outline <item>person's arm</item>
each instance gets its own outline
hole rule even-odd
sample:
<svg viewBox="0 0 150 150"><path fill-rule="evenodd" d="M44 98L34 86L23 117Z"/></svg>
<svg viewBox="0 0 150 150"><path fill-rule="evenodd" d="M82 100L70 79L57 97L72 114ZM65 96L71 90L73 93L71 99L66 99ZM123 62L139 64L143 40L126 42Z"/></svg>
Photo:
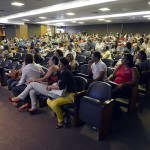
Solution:
<svg viewBox="0 0 150 150"><path fill-rule="evenodd" d="M55 69L54 66L50 66L50 67L48 71L45 75L44 77L36 79L33 81L36 82L43 81L47 79L51 76Z"/></svg>
<svg viewBox="0 0 150 150"><path fill-rule="evenodd" d="M88 73L91 74L92 74L92 66L93 62L94 61L90 60L88 62Z"/></svg>
<svg viewBox="0 0 150 150"><path fill-rule="evenodd" d="M114 80L115 76L116 78L116 74L121 65L117 66L113 72L107 79L108 80L112 80L110 81Z"/></svg>
<svg viewBox="0 0 150 150"><path fill-rule="evenodd" d="M26 82L27 72L28 74L27 69L24 68L22 71L21 79L19 81L17 85L18 86L24 84Z"/></svg>
<svg viewBox="0 0 150 150"><path fill-rule="evenodd" d="M100 71L100 72L99 76L93 81L99 81L103 80L104 76L106 71Z"/></svg>

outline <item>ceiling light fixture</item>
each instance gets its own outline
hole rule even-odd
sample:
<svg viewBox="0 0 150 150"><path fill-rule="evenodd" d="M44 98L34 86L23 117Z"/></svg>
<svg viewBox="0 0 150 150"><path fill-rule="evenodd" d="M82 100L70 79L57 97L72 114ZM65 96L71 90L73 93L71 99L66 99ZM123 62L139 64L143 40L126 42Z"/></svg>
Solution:
<svg viewBox="0 0 150 150"><path fill-rule="evenodd" d="M96 20L102 21L106 20L102 18Z"/></svg>
<svg viewBox="0 0 150 150"><path fill-rule="evenodd" d="M74 1L63 3L58 4L46 7L41 8L28 11L15 14L3 17L3 18L8 19L12 19L21 17L30 16L41 14L50 12L54 12L64 10L70 9L83 7L88 6L99 4L104 3L116 1L118 0L89 0L88 2L85 0L82 1Z"/></svg>
<svg viewBox="0 0 150 150"><path fill-rule="evenodd" d="M75 13L71 12L67 13L66 14L66 15L71 16L75 15Z"/></svg>
<svg viewBox="0 0 150 150"><path fill-rule="evenodd" d="M31 21L28 19L21 19L24 21Z"/></svg>
<svg viewBox="0 0 150 150"><path fill-rule="evenodd" d="M150 4L150 2L147 3Z"/></svg>
<svg viewBox="0 0 150 150"><path fill-rule="evenodd" d="M71 23L76 23L76 21L71 21Z"/></svg>
<svg viewBox="0 0 150 150"><path fill-rule="evenodd" d="M110 20L105 20L105 22L113 22Z"/></svg>
<svg viewBox="0 0 150 150"><path fill-rule="evenodd" d="M134 12L119 14L115 14L107 15L95 16L89 17L75 18L70 19L58 20L45 21L41 22L37 22L37 23L44 24L51 23L60 22L75 21L91 20L97 19L99 19L103 18L101 19L112 18L125 17L132 16L136 16L150 14L150 11L143 11L141 12Z"/></svg>
<svg viewBox="0 0 150 150"><path fill-rule="evenodd" d="M98 10L103 11L109 11L111 9L107 8L101 8Z"/></svg>
<svg viewBox="0 0 150 150"><path fill-rule="evenodd" d="M11 5L18 6L23 6L25 4L18 2L14 2L12 3L11 4Z"/></svg>
<svg viewBox="0 0 150 150"><path fill-rule="evenodd" d="M84 24L84 22L77 22L80 24Z"/></svg>
<svg viewBox="0 0 150 150"><path fill-rule="evenodd" d="M46 19L48 17L39 17L39 19Z"/></svg>
<svg viewBox="0 0 150 150"><path fill-rule="evenodd" d="M150 15L146 15L142 17L146 18L149 18L150 16Z"/></svg>

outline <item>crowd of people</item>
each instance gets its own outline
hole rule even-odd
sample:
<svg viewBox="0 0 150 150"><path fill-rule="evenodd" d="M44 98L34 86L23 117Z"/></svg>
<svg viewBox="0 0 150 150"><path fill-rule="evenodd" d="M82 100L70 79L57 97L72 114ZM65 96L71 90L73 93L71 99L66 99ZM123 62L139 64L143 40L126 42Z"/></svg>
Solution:
<svg viewBox="0 0 150 150"><path fill-rule="evenodd" d="M5 39L0 42L0 57L7 59L10 59L15 53L21 49L23 54L24 50L26 53L22 67L19 71L19 75L16 79L12 79L11 77L7 80L8 88L12 93L13 96L9 99L13 105L21 109L28 108L28 111L33 114L37 112L37 99L38 95L44 95L49 97L47 100L47 104L55 113L57 117L58 121L56 128L61 128L64 126L64 122L63 111L61 107L62 105L75 102L74 101L77 89L76 88L76 84L74 78L74 73L80 66L79 62L76 59L78 55L82 55L82 52L87 51L91 52L84 63L88 64L87 72L90 75L88 79L88 87L92 81L93 82L101 81L108 82L112 86L113 90L112 94L112 98L123 97L127 96L131 91L132 87L138 83L144 85L148 83L150 72L150 35L142 34L144 35L138 34L114 34L110 33L110 35L101 36L97 34L93 35L84 34L61 34L54 37L43 36L43 37L34 36L29 40L22 38L18 39L18 38ZM54 55L49 58L47 72L45 73L42 68L42 63L47 55L50 51L54 51ZM102 59L107 59L113 62L111 66L114 71L109 77L107 71L107 65ZM55 91L63 92L59 95L52 93ZM65 96L61 96L65 89L66 91Z"/></svg>

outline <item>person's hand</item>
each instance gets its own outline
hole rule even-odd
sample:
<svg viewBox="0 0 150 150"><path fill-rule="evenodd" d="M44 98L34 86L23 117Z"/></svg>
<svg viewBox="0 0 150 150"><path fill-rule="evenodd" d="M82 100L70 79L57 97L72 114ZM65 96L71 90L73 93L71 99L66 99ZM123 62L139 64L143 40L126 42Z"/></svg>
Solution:
<svg viewBox="0 0 150 150"><path fill-rule="evenodd" d="M27 82L28 84L32 82L36 82L33 80L28 80Z"/></svg>
<svg viewBox="0 0 150 150"><path fill-rule="evenodd" d="M106 78L105 81L106 82L110 81L110 79L108 78Z"/></svg>
<svg viewBox="0 0 150 150"><path fill-rule="evenodd" d="M121 85L120 83L117 87L117 89L122 89L123 85L124 86L123 82Z"/></svg>
<svg viewBox="0 0 150 150"><path fill-rule="evenodd" d="M46 89L48 91L52 90L51 89L51 86L47 86Z"/></svg>

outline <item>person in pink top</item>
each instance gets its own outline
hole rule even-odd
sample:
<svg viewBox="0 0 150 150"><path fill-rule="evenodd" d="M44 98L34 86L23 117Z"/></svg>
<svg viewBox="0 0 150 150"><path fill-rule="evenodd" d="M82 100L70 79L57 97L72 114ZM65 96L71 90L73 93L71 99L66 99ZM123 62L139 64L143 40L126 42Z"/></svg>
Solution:
<svg viewBox="0 0 150 150"><path fill-rule="evenodd" d="M134 86L138 81L138 72L136 68L134 66L133 60L133 56L131 54L127 53L122 56L122 64L121 64L114 70L113 74L110 75L107 79L107 81L112 81L114 82L109 82L112 86L113 87L113 91L112 98L124 98L129 97L129 96L131 93L132 86Z"/></svg>

